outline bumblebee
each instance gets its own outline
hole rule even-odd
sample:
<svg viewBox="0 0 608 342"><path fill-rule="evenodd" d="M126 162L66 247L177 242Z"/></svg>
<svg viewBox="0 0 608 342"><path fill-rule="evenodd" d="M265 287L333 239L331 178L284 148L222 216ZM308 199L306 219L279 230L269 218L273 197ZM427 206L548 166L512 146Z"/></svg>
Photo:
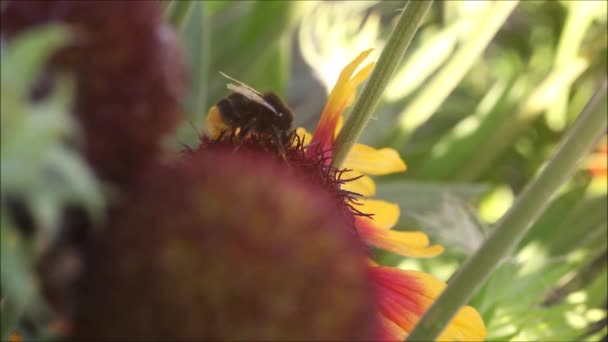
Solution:
<svg viewBox="0 0 608 342"><path fill-rule="evenodd" d="M249 86L222 73L224 77L236 83L228 83L227 88L233 93L210 108L207 117L207 128L209 136L215 139L219 139L227 133L233 134L239 138L243 138L250 134L256 134L262 136L269 136L280 154L284 157L284 146L292 141L294 131L292 127L294 116L292 112L274 92L261 93Z"/></svg>

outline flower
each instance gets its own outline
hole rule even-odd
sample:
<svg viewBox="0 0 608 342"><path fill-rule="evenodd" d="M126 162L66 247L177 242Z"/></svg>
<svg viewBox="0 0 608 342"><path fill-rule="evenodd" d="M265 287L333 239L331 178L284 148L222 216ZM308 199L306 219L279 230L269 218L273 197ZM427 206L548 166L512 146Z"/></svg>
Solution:
<svg viewBox="0 0 608 342"><path fill-rule="evenodd" d="M355 219L355 227L358 234L365 243L405 256L420 257L430 257L443 252L443 247L437 245L429 246L429 238L423 232L406 232L391 230L398 220L400 207L392 203L369 198L375 194L375 186L372 179L364 174L377 175L405 171L406 166L395 150L389 148L377 149L364 145L358 144L349 152L343 166L354 179L341 185L343 189L365 196L359 203L358 212L373 214L373 217L358 215ZM407 271L389 267L381 267L370 261L370 267L378 289L378 308L381 316L382 328L380 340L403 340L435 299L445 287L444 283L430 275L421 272ZM372 50L365 50L343 69L334 88L330 93L316 130L312 136L302 129L298 129L298 134L301 140L309 143L305 154L312 158L321 158L326 165L330 165L335 139L341 127L342 113L355 99L357 86L363 82L372 71L374 64L370 63L354 73ZM482 340L485 336L485 327L482 319L474 308L467 306L463 307L440 336L439 340Z"/></svg>
<svg viewBox="0 0 608 342"><path fill-rule="evenodd" d="M104 233L88 250L87 262L78 297L79 305L71 340L87 340L92 336L101 340L188 340L233 341L237 340L370 341L376 336L378 321L375 311L375 287L365 260L366 250L342 216L334 198L321 187L311 186L307 176L285 166L261 151L240 150L235 154L231 148L199 149L171 165L158 165L149 170L125 200L125 207L114 213ZM330 262L337 254L341 262Z"/></svg>
<svg viewBox="0 0 608 342"><path fill-rule="evenodd" d="M359 143L348 153L342 169L333 167L332 162L335 138L342 126L342 112L354 102L357 86L367 79L374 66L373 62L356 71L372 50L363 52L343 69L335 86L331 91L315 132L311 135L302 128L297 128L294 140L290 145L277 148L271 136L260 132L250 132L242 136L237 131L219 133L223 128L217 125L210 128L210 137L203 137L197 149L188 153L199 153L210 150L227 148L240 151L275 152L275 156L292 170L306 173L310 181L324 188L326 192L333 195L336 203L342 203L341 213L362 243L405 256L420 257L431 257L443 252L443 246L429 245L429 238L423 232L408 232L392 230L399 217L399 207L395 204L373 198L375 194L375 184L369 176L404 171L407 167L395 150L389 148L377 149ZM367 267L376 286L378 316L381 323L377 338L383 340L403 340L446 285L429 274L380 266L368 259ZM482 340L485 336L485 327L482 319L474 308L466 306L460 311L441 335L440 340ZM218 121L219 113L212 107L208 115L211 123Z"/></svg>
<svg viewBox="0 0 608 342"><path fill-rule="evenodd" d="M250 132L242 136L238 131L221 133L217 130L226 129L216 125L209 130L210 137L203 137L198 149L186 153L199 153L210 150L227 148L241 152L252 151L272 153L292 170L307 173L309 181L324 188L326 192L332 194L336 203L342 203L341 213L362 243L405 256L420 257L432 257L444 251L442 246L430 245L427 235L421 232L409 232L392 230L399 217L399 207L395 204L373 198L375 194L375 184L369 176L404 171L407 167L395 150L388 148L378 149L357 143L348 154L341 169L332 166L335 139L342 126L342 112L355 101L357 86L366 80L374 66L373 62L356 71L372 50L363 52L343 69L331 93L313 135L298 127L292 144L278 148L272 137L260 132ZM376 339L389 341L403 340L445 286L443 282L425 273L380 266L368 258L367 266L375 285L377 297L376 306L380 327ZM439 340L482 340L486 333L484 323L478 312L471 307L467 306L460 310L440 336ZM211 123L222 117L212 106L208 115Z"/></svg>

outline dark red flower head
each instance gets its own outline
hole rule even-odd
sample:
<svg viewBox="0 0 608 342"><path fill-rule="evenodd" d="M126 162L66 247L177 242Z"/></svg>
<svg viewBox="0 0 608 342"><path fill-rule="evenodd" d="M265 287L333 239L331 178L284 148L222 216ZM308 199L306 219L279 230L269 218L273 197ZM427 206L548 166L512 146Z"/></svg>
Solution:
<svg viewBox="0 0 608 342"><path fill-rule="evenodd" d="M186 156L175 165L160 167L149 171L126 205L91 251L73 336L75 340L93 336L104 339L252 340L369 340L376 336L378 314L374 306L375 292L367 265L365 249L336 205L336 201L320 187L311 184L306 175L285 167L265 154L244 150L235 153L231 150L218 148L203 150Z"/></svg>

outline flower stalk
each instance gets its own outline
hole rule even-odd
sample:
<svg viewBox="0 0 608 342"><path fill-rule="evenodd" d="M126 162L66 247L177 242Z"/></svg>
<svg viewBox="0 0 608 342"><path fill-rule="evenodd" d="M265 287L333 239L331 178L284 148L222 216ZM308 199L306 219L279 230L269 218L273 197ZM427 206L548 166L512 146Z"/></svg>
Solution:
<svg viewBox="0 0 608 342"><path fill-rule="evenodd" d="M549 200L565 181L569 179L576 170L581 159L586 156L606 129L607 122L606 109L606 100L607 80L593 95L572 127L562 139L553 156L541 171L526 187L513 206L500 221L494 231L479 249L462 267L455 275L447 288L423 317L406 340L409 341L425 341L434 340L453 316L485 282L500 263L509 255L550 202Z"/></svg>
<svg viewBox="0 0 608 342"><path fill-rule="evenodd" d="M334 167L338 167L342 164L351 148L356 142L367 124L389 81L396 69L424 17L431 6L432 1L409 1L406 5L384 48L372 73L369 80L361 93L336 140L334 158L332 163Z"/></svg>

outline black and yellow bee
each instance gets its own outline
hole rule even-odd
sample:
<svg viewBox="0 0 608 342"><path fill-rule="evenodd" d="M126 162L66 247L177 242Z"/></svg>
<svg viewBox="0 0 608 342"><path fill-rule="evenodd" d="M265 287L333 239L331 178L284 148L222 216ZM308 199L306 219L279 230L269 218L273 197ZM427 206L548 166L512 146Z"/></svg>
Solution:
<svg viewBox="0 0 608 342"><path fill-rule="evenodd" d="M294 134L293 125L294 116L292 112L274 92L268 92L262 93L239 81L221 73L222 75L235 83L228 83L227 87L232 93L210 108L207 117L207 130L211 138L219 138L228 134L243 138L251 134L270 137L275 146L280 154L284 156L284 147L291 142Z"/></svg>

